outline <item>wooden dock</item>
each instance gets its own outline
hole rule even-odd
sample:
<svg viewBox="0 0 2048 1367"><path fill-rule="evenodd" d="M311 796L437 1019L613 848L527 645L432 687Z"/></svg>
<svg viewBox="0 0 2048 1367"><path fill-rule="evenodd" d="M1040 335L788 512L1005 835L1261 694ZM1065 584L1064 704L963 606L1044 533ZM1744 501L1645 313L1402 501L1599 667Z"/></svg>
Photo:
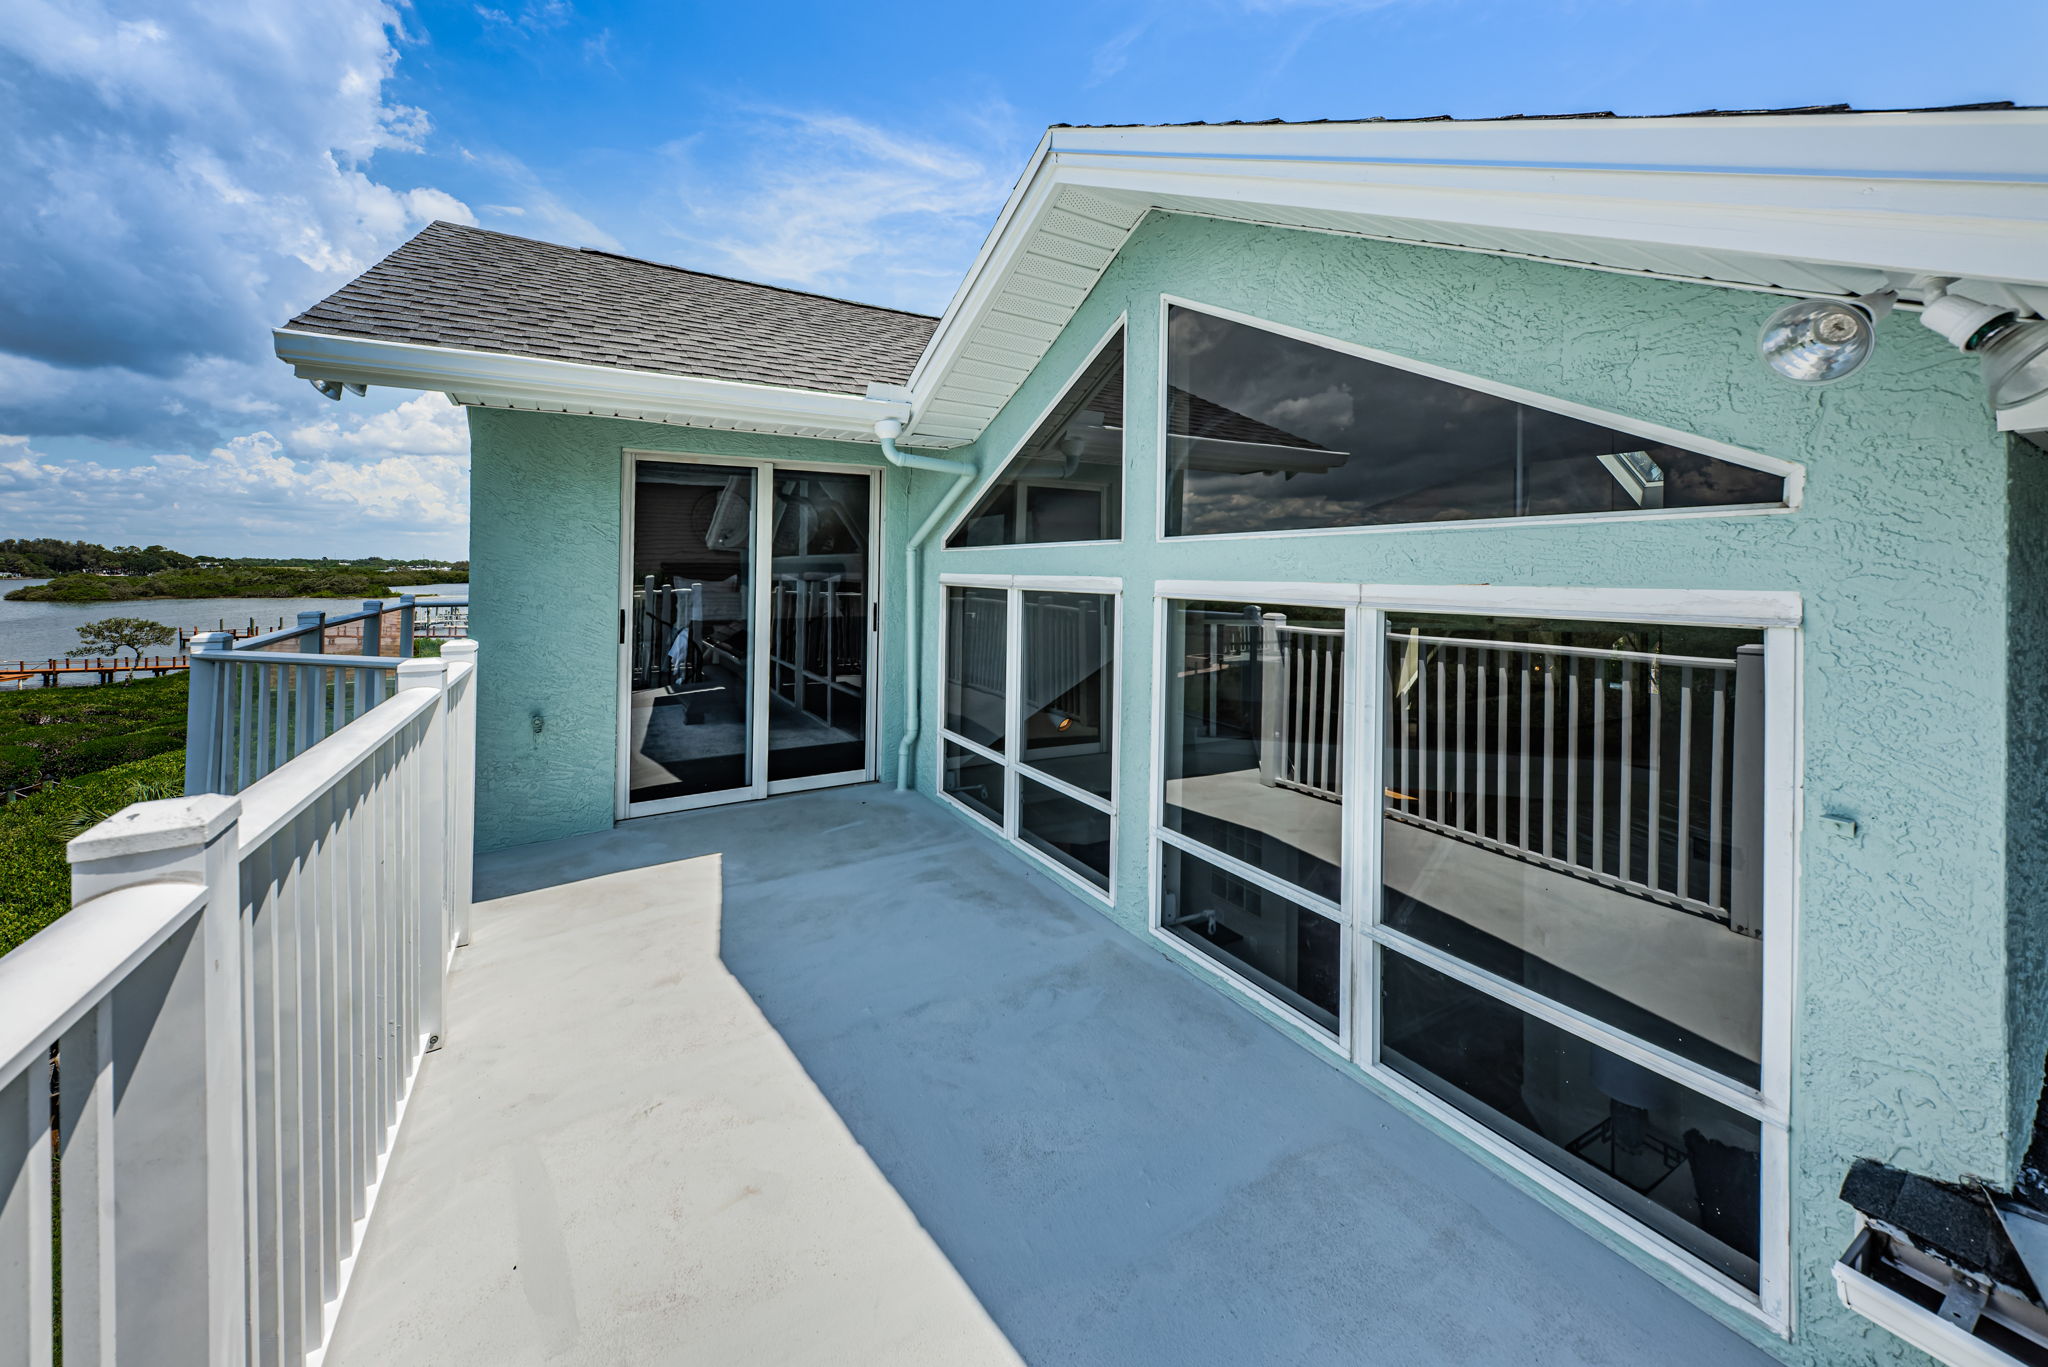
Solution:
<svg viewBox="0 0 2048 1367"><path fill-rule="evenodd" d="M12 663L0 661L0 684L11 684L18 689L26 686L32 681L46 687L57 687L66 676L97 675L97 683L111 683L122 673L132 677L141 674L157 677L189 668L188 656L172 656L66 658L55 658L40 662L18 661Z"/></svg>

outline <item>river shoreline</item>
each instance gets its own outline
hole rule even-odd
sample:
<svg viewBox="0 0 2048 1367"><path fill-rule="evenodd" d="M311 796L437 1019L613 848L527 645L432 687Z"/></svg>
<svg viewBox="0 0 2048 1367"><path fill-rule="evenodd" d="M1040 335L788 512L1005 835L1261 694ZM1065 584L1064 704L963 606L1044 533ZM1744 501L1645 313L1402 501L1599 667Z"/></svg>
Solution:
<svg viewBox="0 0 2048 1367"><path fill-rule="evenodd" d="M63 657L80 643L76 627L112 616L143 617L182 632L227 629L249 630L251 623L264 630L295 623L299 611L321 610L332 616L360 611L362 599L336 598L267 599L263 598L148 599L83 604L0 600L0 668L21 662L35 664ZM413 593L428 605L437 597L465 597L467 584L394 585L399 593ZM0 579L1 593L46 579ZM179 654L172 644L144 652L148 654ZM61 687L95 686L90 675Z"/></svg>

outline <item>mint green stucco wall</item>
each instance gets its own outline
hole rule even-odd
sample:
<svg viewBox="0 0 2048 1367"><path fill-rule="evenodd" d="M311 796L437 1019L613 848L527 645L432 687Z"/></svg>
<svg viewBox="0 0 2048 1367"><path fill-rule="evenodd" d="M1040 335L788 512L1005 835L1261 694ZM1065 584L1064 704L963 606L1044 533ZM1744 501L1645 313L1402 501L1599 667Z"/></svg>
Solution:
<svg viewBox="0 0 2048 1367"><path fill-rule="evenodd" d="M489 665L480 671L477 838L482 851L606 828L613 823L618 725L618 647L623 453L629 449L723 457L875 465L880 455L872 446L562 415L471 408L473 632ZM900 631L884 633L883 728L878 759L892 777L902 709L902 679ZM903 480L883 479L883 535L901 538ZM881 558L883 593L892 602L899 594L902 557L885 553Z"/></svg>
<svg viewBox="0 0 2048 1367"><path fill-rule="evenodd" d="M1157 215L1137 231L1035 374L966 456L990 475L1119 314L1129 313L1126 539L1121 545L932 551L922 587L929 608L941 571L1111 575L1125 581L1116 923L1145 935L1153 581L1169 578L1796 590L1803 595L1803 769L1791 1136L1795 1338L1784 1344L1616 1239L1616 1246L1781 1355L1801 1364L1918 1362L1892 1338L1839 1307L1827 1271L1853 1226L1835 1191L1850 1159L1869 1155L1938 1176L2008 1177L2026 1139L2048 1035L2048 926L2027 890L2042 867L2043 703L2034 681L2048 665L2041 610L2048 563L2035 530L2048 512L2048 455L1996 435L1972 366L1903 314L1882 324L1880 353L1863 374L1828 389L1797 388L1763 373L1750 343L1776 298L1469 254ZM1791 514L1498 528L1449 527L1242 541L1155 542L1160 293L1166 292L1801 462L1807 475L1804 507ZM621 450L630 447L714 455L874 463L872 448L598 419L473 410L475 632L485 646L479 731L479 844L490 849L602 828L612 822ZM885 485L882 771L892 772L902 704L901 538L944 493L945 477L889 471ZM927 687L916 776L935 787L935 713ZM1826 811L1855 817L1857 840L1828 836L1811 819ZM922 676L932 679L937 614L924 613Z"/></svg>
<svg viewBox="0 0 2048 1367"><path fill-rule="evenodd" d="M1972 365L1904 314L1883 323L1879 354L1861 375L1822 390L1777 381L1758 366L1751 340L1778 298L1470 254L1160 215L1141 226L1035 373L971 452L985 474L997 467L1119 314L1129 313L1125 542L1119 546L946 550L928 556L927 594L941 572L1100 574L1124 580L1121 803L1114 920L1145 934L1153 580L1170 578L1787 590L1803 594L1804 813L1799 884L1791 1140L1795 1339L1787 1345L1723 1306L1713 1310L1795 1363L1890 1363L1922 1359L1836 1302L1828 1267L1852 1235L1852 1213L1835 1195L1849 1161L1869 1155L1934 1175L2006 1178L2025 1144L2048 1033L2042 1002L2040 918L2008 859L2008 821L2031 830L2040 772L2008 773L2008 745L2035 722L2007 685L2008 634L2039 613L2014 595L2009 545L2039 532L2008 517L2020 490L2037 506L2043 455L1997 435ZM1790 514L1159 543L1154 539L1162 291L1798 461L1808 472L1804 507ZM935 786L934 714L927 709L917 769L920 787ZM1829 811L1855 817L1859 838L1828 837L1812 818ZM911 512L921 516L940 481L920 475ZM1703 1305L1712 1298L1659 1270ZM928 614L924 651L936 649L936 626Z"/></svg>

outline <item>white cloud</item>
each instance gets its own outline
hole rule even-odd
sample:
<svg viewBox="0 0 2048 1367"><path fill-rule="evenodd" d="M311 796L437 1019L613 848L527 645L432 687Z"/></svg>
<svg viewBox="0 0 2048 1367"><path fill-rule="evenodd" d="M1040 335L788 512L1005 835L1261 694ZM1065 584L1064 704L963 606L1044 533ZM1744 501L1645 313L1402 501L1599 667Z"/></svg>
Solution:
<svg viewBox="0 0 2048 1367"><path fill-rule="evenodd" d="M164 544L193 552L288 552L343 555L424 554L455 558L467 555L468 469L464 415L438 395L421 395L385 412L341 415L293 429L283 439L264 429L233 437L202 456L168 452L131 466L88 460L59 461L41 454L21 436L0 436L0 524L16 535L47 535L117 544Z"/></svg>
<svg viewBox="0 0 2048 1367"><path fill-rule="evenodd" d="M546 240L574 246L594 247L609 251L621 250L618 239L572 208L544 186L539 177L520 159L503 153L462 149L464 159L488 170L522 202L516 205L485 205L487 211L532 221L520 225L523 231L536 232Z"/></svg>
<svg viewBox="0 0 2048 1367"><path fill-rule="evenodd" d="M738 275L935 312L943 305L1006 196L1016 157L1006 108L954 121L953 128L972 141L946 141L896 132L846 115L770 111L750 119L716 144L740 148L736 159L713 166L703 162L699 142L676 143L667 150L679 165L685 219L674 227L678 235L715 255L710 267Z"/></svg>
<svg viewBox="0 0 2048 1367"><path fill-rule="evenodd" d="M290 4L221 4L213 0L13 0L0 31L0 200L16 207L0 218L0 428L59 436L82 432L163 441L205 441L261 412L263 420L308 407L309 392L268 356L268 330L346 281L432 217L474 221L464 203L435 188L389 185L369 171L376 153L419 149L432 132L427 113L385 99L402 23L401 10L382 0L290 0Z"/></svg>

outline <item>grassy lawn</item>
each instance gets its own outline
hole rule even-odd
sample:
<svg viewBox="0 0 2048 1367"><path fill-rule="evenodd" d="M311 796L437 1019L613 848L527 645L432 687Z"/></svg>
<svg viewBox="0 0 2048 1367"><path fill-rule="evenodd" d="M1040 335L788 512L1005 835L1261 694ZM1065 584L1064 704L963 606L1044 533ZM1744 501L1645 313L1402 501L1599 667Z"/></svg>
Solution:
<svg viewBox="0 0 2048 1367"><path fill-rule="evenodd" d="M184 757L181 749L99 770L19 800L0 811L0 953L5 953L62 915L69 907L69 869L64 847L71 837L133 802L182 794Z"/></svg>
<svg viewBox="0 0 2048 1367"><path fill-rule="evenodd" d="M37 689L0 693L0 790L27 787L44 778L64 780L183 748L188 686L183 672L162 677L107 685Z"/></svg>
<svg viewBox="0 0 2048 1367"><path fill-rule="evenodd" d="M134 801L182 793L187 685L183 673L156 679L106 685L29 690L0 694L0 788L20 788L49 777L59 783L0 808L0 954L60 916L69 907L69 874L63 846L73 835Z"/></svg>

